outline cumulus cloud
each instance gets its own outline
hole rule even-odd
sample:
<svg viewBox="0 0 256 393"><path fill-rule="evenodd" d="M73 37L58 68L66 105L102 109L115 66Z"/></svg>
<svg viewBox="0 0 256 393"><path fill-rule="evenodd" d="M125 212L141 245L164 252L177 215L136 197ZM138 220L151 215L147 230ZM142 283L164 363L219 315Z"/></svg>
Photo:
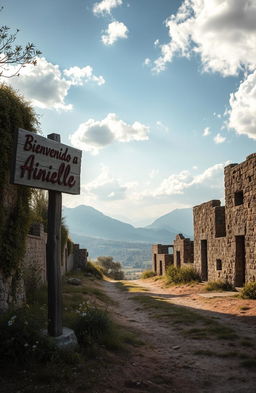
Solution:
<svg viewBox="0 0 256 393"><path fill-rule="evenodd" d="M189 57L192 53L196 53L200 55L204 71L213 71L218 72L225 76L230 75L237 75L239 71L243 68L250 70L254 70L256 61L256 2L249 0L240 1L234 0L184 0L176 15L171 15L165 22L169 32L170 40L167 44L160 45L161 55L154 63L154 71L159 72L163 71L166 67L167 63L171 62L175 55Z"/></svg>
<svg viewBox="0 0 256 393"><path fill-rule="evenodd" d="M205 127L207 128L204 128L203 132L203 136L207 136L210 135L211 131L210 132L210 127Z"/></svg>
<svg viewBox="0 0 256 393"><path fill-rule="evenodd" d="M148 140L149 127L137 121L132 124L125 123L123 120L119 119L115 113L109 113L104 119L99 121L91 119L81 124L75 132L70 138L72 145L76 147L81 148L86 151L91 151L96 154L101 149L115 141L121 142L140 141Z"/></svg>
<svg viewBox="0 0 256 393"><path fill-rule="evenodd" d="M32 65L28 65L20 70L18 77L9 78L8 82L11 86L22 92L27 99L31 101L32 105L43 109L72 110L72 105L65 103L65 100L71 87L72 86L83 85L89 82L93 82L99 85L105 84L105 79L101 76L95 76L93 73L93 69L90 65L83 68L73 67L62 72L60 69L59 65L55 65L49 62L44 58L38 58L36 66ZM12 74L16 66L11 66L9 70L10 74Z"/></svg>
<svg viewBox="0 0 256 393"><path fill-rule="evenodd" d="M122 0L103 0L99 2L94 4L93 9L93 13L97 15L111 14L111 10L116 7L120 5L122 5Z"/></svg>
<svg viewBox="0 0 256 393"><path fill-rule="evenodd" d="M230 106L228 126L235 129L238 134L243 134L253 139L256 139L256 69L254 72L247 76L243 82L240 85L236 93L231 94L230 101Z"/></svg>
<svg viewBox="0 0 256 393"><path fill-rule="evenodd" d="M128 29L126 26L123 22L114 21L110 23L101 38L103 43L106 45L112 45L119 39L124 39L128 37Z"/></svg>
<svg viewBox="0 0 256 393"><path fill-rule="evenodd" d="M194 189L196 190L197 199L201 189L209 191L206 193L210 194L209 190L211 189L211 194L213 188L223 189L223 172L224 166L228 163L219 163L221 164L216 164L208 168L199 174L194 174L188 170L184 170L176 174L172 174L166 178L161 181L161 183L152 190L151 189L145 190L133 195L138 199L149 198L151 197L159 199L177 195L179 196L187 194L187 195L192 194Z"/></svg>
<svg viewBox="0 0 256 393"><path fill-rule="evenodd" d="M121 184L121 181L119 179L115 179L110 173L110 169L105 165L101 165L101 171L99 175L92 181L86 185L83 186L82 191L84 193L87 195L90 195L97 199L102 200L109 200L107 201L116 200L123 200L126 196L126 192L128 187L124 184Z"/></svg>
<svg viewBox="0 0 256 393"><path fill-rule="evenodd" d="M214 141L216 144L220 144L224 142L225 142L226 138L219 133L214 137Z"/></svg>

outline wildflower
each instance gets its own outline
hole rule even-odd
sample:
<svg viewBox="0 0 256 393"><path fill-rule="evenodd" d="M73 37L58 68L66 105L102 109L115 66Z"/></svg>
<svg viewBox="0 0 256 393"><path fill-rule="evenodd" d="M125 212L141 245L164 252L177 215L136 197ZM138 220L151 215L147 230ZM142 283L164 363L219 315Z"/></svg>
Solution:
<svg viewBox="0 0 256 393"><path fill-rule="evenodd" d="M30 344L26 343L25 342L24 347L28 347L29 345Z"/></svg>
<svg viewBox="0 0 256 393"><path fill-rule="evenodd" d="M7 326L12 326L15 321L16 317L16 315L13 315L10 319L7 324L9 325Z"/></svg>

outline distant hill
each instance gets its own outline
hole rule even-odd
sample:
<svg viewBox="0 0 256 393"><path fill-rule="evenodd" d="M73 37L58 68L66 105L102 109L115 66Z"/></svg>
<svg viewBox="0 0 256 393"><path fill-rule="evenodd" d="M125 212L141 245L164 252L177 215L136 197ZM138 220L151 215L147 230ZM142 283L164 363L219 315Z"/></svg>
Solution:
<svg viewBox="0 0 256 393"><path fill-rule="evenodd" d="M186 236L190 236L193 232L192 227L192 209L177 209L157 219L149 226L142 228L136 228L131 225L105 215L99 211L89 206L81 205L75 208L63 208L63 216L68 227L73 241L80 244L81 247L88 249L90 257L94 259L104 255L112 256L117 260L128 266L138 266L142 267L147 262L151 260L151 245L155 243L166 244L171 244L175 238L177 233L182 233Z"/></svg>
<svg viewBox="0 0 256 393"><path fill-rule="evenodd" d="M66 219L66 222L70 232L75 234L89 237L105 239L117 241L139 242L156 243L169 243L174 239L177 232L170 230L166 227L136 228L131 225L112 218L89 206L81 205L74 208L63 208L63 215Z"/></svg>
<svg viewBox="0 0 256 393"><path fill-rule="evenodd" d="M187 236L193 236L193 213L192 208L184 208L182 209L176 209L160 217L154 221L151 225L147 226L148 229L167 229L170 231L177 233L182 233Z"/></svg>

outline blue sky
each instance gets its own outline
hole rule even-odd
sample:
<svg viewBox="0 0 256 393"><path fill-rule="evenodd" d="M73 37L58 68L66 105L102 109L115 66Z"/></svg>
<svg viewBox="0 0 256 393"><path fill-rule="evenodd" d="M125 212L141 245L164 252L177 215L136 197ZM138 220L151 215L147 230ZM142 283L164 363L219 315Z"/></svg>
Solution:
<svg viewBox="0 0 256 393"><path fill-rule="evenodd" d="M138 225L148 224L158 217L178 207L189 207L211 199L223 198L223 168L227 162L242 162L247 155L256 151L256 0L250 0L136 0L82 0L73 1L67 0L44 1L26 0L2 0L1 24L20 29L16 43L34 42L43 54L36 67L29 66L22 70L19 77L4 80L22 93L30 101L39 115L43 134L59 132L63 143L71 144L83 150L81 196L63 196L64 205L72 207L81 204L88 204L111 216Z"/></svg>

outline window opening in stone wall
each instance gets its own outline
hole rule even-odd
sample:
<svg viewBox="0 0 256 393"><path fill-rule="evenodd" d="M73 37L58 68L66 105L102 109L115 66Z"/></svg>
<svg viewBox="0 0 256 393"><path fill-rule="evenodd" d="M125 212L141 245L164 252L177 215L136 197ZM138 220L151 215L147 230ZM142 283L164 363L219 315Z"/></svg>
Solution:
<svg viewBox="0 0 256 393"><path fill-rule="evenodd" d="M243 191L239 191L235 192L234 196L235 202L235 206L242 205L243 203Z"/></svg>
<svg viewBox="0 0 256 393"><path fill-rule="evenodd" d="M240 287L244 285L245 281L245 268L246 264L245 245L245 237L243 236L236 236L235 239L236 248L235 259L235 286L236 286Z"/></svg>
<svg viewBox="0 0 256 393"><path fill-rule="evenodd" d="M173 247L168 247L168 254L171 255L173 254Z"/></svg>
<svg viewBox="0 0 256 393"><path fill-rule="evenodd" d="M163 264L161 260L160 261L159 266L160 264L159 268L160 266L160 275L163 275Z"/></svg>
<svg viewBox="0 0 256 393"><path fill-rule="evenodd" d="M202 280L207 281L208 279L208 259L207 244L207 240L201 240L201 270Z"/></svg>
<svg viewBox="0 0 256 393"><path fill-rule="evenodd" d="M220 259L216 259L216 270L222 270L222 260Z"/></svg>
<svg viewBox="0 0 256 393"><path fill-rule="evenodd" d="M181 264L181 260L180 251L176 251L176 264L177 268L180 268Z"/></svg>

